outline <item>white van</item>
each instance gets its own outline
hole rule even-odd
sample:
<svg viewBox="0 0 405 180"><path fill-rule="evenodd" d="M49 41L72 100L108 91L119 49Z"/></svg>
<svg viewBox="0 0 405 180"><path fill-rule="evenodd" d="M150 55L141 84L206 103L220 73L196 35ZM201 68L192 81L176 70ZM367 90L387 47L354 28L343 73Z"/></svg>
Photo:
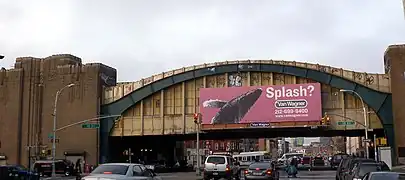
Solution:
<svg viewBox="0 0 405 180"><path fill-rule="evenodd" d="M239 168L235 163L232 157L231 156L223 155L209 155L206 159L204 165L204 173L203 171L204 180L208 180L213 178L216 179L222 178L229 179L235 178L237 180L239 179Z"/></svg>

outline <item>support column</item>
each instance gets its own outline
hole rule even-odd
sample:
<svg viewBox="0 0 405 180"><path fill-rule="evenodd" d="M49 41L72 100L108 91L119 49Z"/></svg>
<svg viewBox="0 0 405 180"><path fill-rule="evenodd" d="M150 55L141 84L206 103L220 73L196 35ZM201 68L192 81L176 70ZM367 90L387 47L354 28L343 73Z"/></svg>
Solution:
<svg viewBox="0 0 405 180"><path fill-rule="evenodd" d="M185 82L182 82L182 98L181 96L182 100L182 111L183 127L183 134L187 133L186 132L186 126L187 128L186 123L186 101Z"/></svg>
<svg viewBox="0 0 405 180"><path fill-rule="evenodd" d="M165 125L164 112L165 114L164 105L165 101L164 100L164 90L161 90L160 93L160 115L162 126L162 130L161 134L164 135L165 133Z"/></svg>
<svg viewBox="0 0 405 180"><path fill-rule="evenodd" d="M141 135L144 135L144 109L143 100L141 100L140 105L140 109L141 123Z"/></svg>

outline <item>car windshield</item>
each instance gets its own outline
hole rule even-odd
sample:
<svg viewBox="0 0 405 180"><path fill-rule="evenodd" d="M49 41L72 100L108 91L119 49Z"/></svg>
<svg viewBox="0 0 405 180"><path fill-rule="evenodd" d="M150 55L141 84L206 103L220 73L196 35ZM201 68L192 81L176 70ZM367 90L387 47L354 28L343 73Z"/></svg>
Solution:
<svg viewBox="0 0 405 180"><path fill-rule="evenodd" d="M347 155L335 155L334 158L334 160L340 160L344 158L347 158L349 156Z"/></svg>
<svg viewBox="0 0 405 180"><path fill-rule="evenodd" d="M218 164L225 164L225 158L220 156L210 156L209 158L208 156L207 163Z"/></svg>
<svg viewBox="0 0 405 180"><path fill-rule="evenodd" d="M389 173L378 173L376 174L372 174L370 179L373 180L405 180L405 174Z"/></svg>
<svg viewBox="0 0 405 180"><path fill-rule="evenodd" d="M126 175L129 167L128 165L101 165L97 167L91 174L111 174L122 175Z"/></svg>
<svg viewBox="0 0 405 180"><path fill-rule="evenodd" d="M271 168L271 167L270 163L254 163L250 165L249 168L249 169L253 170L254 169L258 169L256 168L263 170Z"/></svg>
<svg viewBox="0 0 405 180"><path fill-rule="evenodd" d="M361 177L362 177L366 174L370 172L375 172L382 171L381 167L382 166L376 163L374 164L369 163L371 164L361 164L359 168L359 173L357 174Z"/></svg>

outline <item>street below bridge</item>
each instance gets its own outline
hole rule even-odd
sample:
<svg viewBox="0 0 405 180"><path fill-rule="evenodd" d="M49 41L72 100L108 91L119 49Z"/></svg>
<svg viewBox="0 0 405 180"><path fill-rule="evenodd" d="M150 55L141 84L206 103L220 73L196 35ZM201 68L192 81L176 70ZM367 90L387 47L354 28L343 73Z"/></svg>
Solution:
<svg viewBox="0 0 405 180"><path fill-rule="evenodd" d="M311 180L315 179L322 180L331 180L335 179L335 175L336 171L329 170L325 170L311 171L303 170L298 172L297 178L288 178L286 173L282 171L278 171L280 172L280 180L296 179L303 180ZM200 180L203 178L201 177L197 177L195 173L196 172L180 172L176 173L164 173L157 175L160 176L162 180ZM75 180L74 176L69 178L67 177L62 179L64 180ZM49 178L43 178L45 179L43 180L47 179Z"/></svg>

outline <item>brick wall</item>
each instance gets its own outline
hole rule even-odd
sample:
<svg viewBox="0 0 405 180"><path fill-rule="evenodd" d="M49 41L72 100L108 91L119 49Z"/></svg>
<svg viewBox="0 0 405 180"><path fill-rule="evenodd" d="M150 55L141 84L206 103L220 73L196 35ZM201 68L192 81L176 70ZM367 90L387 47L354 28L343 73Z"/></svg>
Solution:
<svg viewBox="0 0 405 180"><path fill-rule="evenodd" d="M405 128L405 110L404 112L405 104L404 100L405 96L405 45L394 45L389 47L387 50L384 58L385 72L389 74L391 79L392 102L393 110L393 121L395 137L395 141L397 154L405 163L405 134L403 133Z"/></svg>
<svg viewBox="0 0 405 180"><path fill-rule="evenodd" d="M60 94L57 109L57 127L61 127L82 120L97 117L99 113L100 100L102 96L102 88L109 85L102 80L101 74L111 76L114 82L108 82L112 85L115 85L116 70L101 64L96 63L83 65L80 58L70 55L56 55L41 59L29 57L17 58L15 65L15 69L0 73L0 92L0 138L1 142L0 153L7 155L9 163L13 163L27 165L29 157L27 146L39 146L42 148L31 148L31 156L38 154L42 150L51 148L51 143L48 138L48 134L52 133L53 121L53 109L56 92L68 84L73 83L76 85L71 88L66 89ZM57 137L60 141L57 145L57 157L63 159L65 151L86 152L86 161L93 164L97 163L98 157L98 129L82 129L81 126L76 126L57 132Z"/></svg>

